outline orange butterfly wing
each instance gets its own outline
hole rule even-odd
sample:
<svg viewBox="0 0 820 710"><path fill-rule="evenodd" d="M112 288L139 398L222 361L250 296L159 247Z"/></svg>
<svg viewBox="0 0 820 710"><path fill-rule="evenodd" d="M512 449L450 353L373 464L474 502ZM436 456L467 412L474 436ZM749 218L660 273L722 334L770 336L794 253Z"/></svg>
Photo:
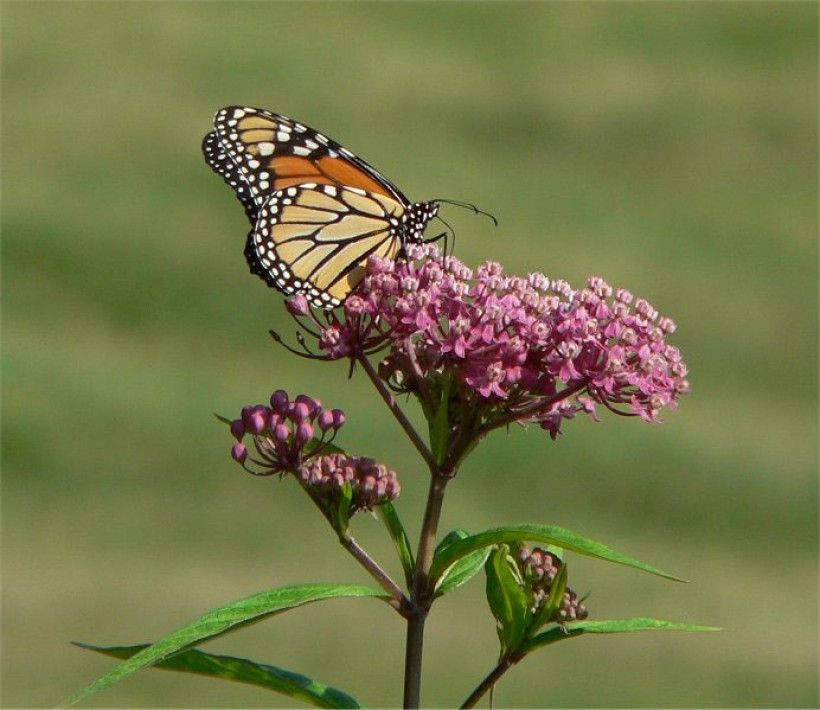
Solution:
<svg viewBox="0 0 820 710"><path fill-rule="evenodd" d="M320 133L286 117L259 109L235 106L229 106L218 111L214 120L214 133L223 155L234 164L237 181L249 192L258 209L275 191L305 183L351 186L390 197L406 207L408 199L381 174L342 146Z"/></svg>
<svg viewBox="0 0 820 710"><path fill-rule="evenodd" d="M366 262L370 255L395 258L405 239L419 240L425 224L436 212L427 205L410 205L406 197L386 178L360 158L326 136L292 119L257 108L230 106L216 112L213 131L206 136L202 146L207 163L233 188L254 227L248 236L244 253L253 273L287 294L304 293L314 305L327 308L339 305L363 277Z"/></svg>

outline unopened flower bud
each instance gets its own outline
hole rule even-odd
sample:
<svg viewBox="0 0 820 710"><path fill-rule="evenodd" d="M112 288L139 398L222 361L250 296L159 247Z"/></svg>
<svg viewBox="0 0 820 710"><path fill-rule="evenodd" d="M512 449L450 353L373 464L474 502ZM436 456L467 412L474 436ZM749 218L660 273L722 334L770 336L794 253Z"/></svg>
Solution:
<svg viewBox="0 0 820 710"><path fill-rule="evenodd" d="M323 432L330 428L334 426L334 416L332 411L328 410L322 411L317 420L318 425Z"/></svg>
<svg viewBox="0 0 820 710"><path fill-rule="evenodd" d="M313 415L320 406L318 401L309 396L304 394L301 394L296 397L295 401L297 404L301 403L307 406L309 415Z"/></svg>
<svg viewBox="0 0 820 710"><path fill-rule="evenodd" d="M243 423L240 419L231 421L230 428L232 435L238 440L236 441L241 441L245 433L245 427Z"/></svg>
<svg viewBox="0 0 820 710"><path fill-rule="evenodd" d="M287 410L289 402L288 396L285 391L280 389L274 392L271 396L270 401L272 409L277 413L284 414Z"/></svg>
<svg viewBox="0 0 820 710"><path fill-rule="evenodd" d="M343 411L339 409L332 409L333 420L333 424L334 428L338 429L342 427L346 421L346 417Z"/></svg>
<svg viewBox="0 0 820 710"><path fill-rule="evenodd" d="M239 443L234 444L231 450L231 455L234 460L241 464L246 460L247 456L247 449L243 444L238 442Z"/></svg>
<svg viewBox="0 0 820 710"><path fill-rule="evenodd" d="M296 437L297 444L305 444L314 438L314 427L307 421L303 421L297 426Z"/></svg>
<svg viewBox="0 0 820 710"><path fill-rule="evenodd" d="M261 410L257 410L249 415L247 430L250 433L255 435L261 433L266 427L266 418Z"/></svg>
<svg viewBox="0 0 820 710"><path fill-rule="evenodd" d="M258 475L295 473L306 463L321 456L321 450L332 437L327 435L328 430L337 429L337 411L343 420L340 410L324 410L318 400L303 394L291 402L285 390L276 390L270 398L271 407L256 405L243 408L241 418L231 423L231 432L240 444L245 435L253 436L253 445L260 456L252 461L256 469L250 472ZM243 447L234 449L233 456L244 461L248 451ZM317 445L311 448L305 448L314 439L319 428L321 432Z"/></svg>
<svg viewBox="0 0 820 710"><path fill-rule="evenodd" d="M287 301L286 306L288 312L295 316L306 316L310 311L308 300L303 294L297 294Z"/></svg>

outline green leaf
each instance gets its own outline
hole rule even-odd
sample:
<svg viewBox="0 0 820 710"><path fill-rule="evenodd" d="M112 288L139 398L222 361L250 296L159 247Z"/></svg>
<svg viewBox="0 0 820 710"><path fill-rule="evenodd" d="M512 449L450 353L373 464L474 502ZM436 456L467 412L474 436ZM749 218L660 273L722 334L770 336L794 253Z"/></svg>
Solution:
<svg viewBox="0 0 820 710"><path fill-rule="evenodd" d="M346 533L349 527L350 516L353 494L353 489L350 482L345 482L340 489L340 496L333 509L330 511L334 529L341 535Z"/></svg>
<svg viewBox="0 0 820 710"><path fill-rule="evenodd" d="M322 443L321 439L314 437L311 441L306 444L304 449L307 456L311 455L321 447L321 455L327 455L335 453L346 453L343 449L329 442Z"/></svg>
<svg viewBox="0 0 820 710"><path fill-rule="evenodd" d="M438 408L429 424L429 430L431 450L436 459L437 463L442 464L446 455L449 442L449 402L452 379L448 376L444 380L441 391L441 398Z"/></svg>
<svg viewBox="0 0 820 710"><path fill-rule="evenodd" d="M395 546L404 571L406 582L409 588L412 584L412 577L415 566L415 562L408 536L395 508L389 501L377 507L377 511L379 516L385 525L392 540Z"/></svg>
<svg viewBox="0 0 820 710"><path fill-rule="evenodd" d="M652 630L671 630L697 632L714 631L722 631L720 627L707 626L640 617L631 619L617 620L587 621L571 622L564 626L556 626L532 638L523 645L522 651L528 653L537 648L562 640L585 634L601 634L622 633Z"/></svg>
<svg viewBox="0 0 820 710"><path fill-rule="evenodd" d="M527 627L528 608L529 604L516 564L509 554L509 550L505 544L493 550L485 565L486 577L486 594L489 606L496 620L502 656L517 649L521 642Z"/></svg>
<svg viewBox="0 0 820 710"><path fill-rule="evenodd" d="M469 533L462 529L458 528L448 532L438 544L434 552L434 557L439 554L439 552L453 543L470 537Z"/></svg>
<svg viewBox="0 0 820 710"><path fill-rule="evenodd" d="M229 427L232 423L232 420L216 413L214 413L214 416L220 421L228 425Z"/></svg>
<svg viewBox="0 0 820 710"><path fill-rule="evenodd" d="M256 594L212 610L192 622L161 639L115 668L66 701L65 706L73 705L82 699L146 667L167 659L171 655L242 626L259 621L266 617L312 602L339 597L375 597L388 598L385 592L358 585L343 585L318 583L284 587Z"/></svg>
<svg viewBox="0 0 820 710"><path fill-rule="evenodd" d="M156 668L190 673L254 685L270 690L321 708L361 708L360 704L353 698L342 691L325 685L303 675L272 666L245 659L207 653L196 649L184 651L156 664ZM149 644L121 647L103 647L74 642L76 646L118 658L127 659L148 648Z"/></svg>
<svg viewBox="0 0 820 710"><path fill-rule="evenodd" d="M492 550L488 547L471 553L461 558L443 573L435 588L435 596L441 596L464 584L480 571ZM437 550L441 549L454 541L466 538L470 536L465 530L457 529L448 533L438 545Z"/></svg>
<svg viewBox="0 0 820 710"><path fill-rule="evenodd" d="M530 541L545 543L559 546L577 553L628 566L676 581L686 581L655 567L615 551L600 543L583 537L567 529L555 526L524 524L493 529L459 540L455 541L438 551L434 558L430 573L431 579L438 581L444 571L459 559L472 552L494 544L515 543Z"/></svg>

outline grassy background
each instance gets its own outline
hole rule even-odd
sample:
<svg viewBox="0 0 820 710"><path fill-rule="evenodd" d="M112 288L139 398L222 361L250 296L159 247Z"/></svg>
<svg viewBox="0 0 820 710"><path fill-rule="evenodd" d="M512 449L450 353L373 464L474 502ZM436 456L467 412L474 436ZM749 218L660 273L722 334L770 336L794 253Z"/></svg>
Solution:
<svg viewBox="0 0 820 710"><path fill-rule="evenodd" d="M598 562L572 559L572 585L593 592L589 603L594 619L646 615L726 626L722 635L658 634L587 638L544 651L511 671L495 693L497 706L813 706L817 703L816 254L816 4L711 4L3 3L3 706L52 706L109 667L111 661L68 646L68 640L131 644L158 637L215 605L269 587L301 581L368 581L336 545L295 485L245 476L228 460L229 439L210 413L231 413L278 387L309 392L349 412L344 441L349 450L372 453L400 471L404 492L398 506L415 537L426 483L413 452L362 377L346 380L345 365L301 362L272 345L265 331L288 326L277 294L249 275L241 254L246 230L243 211L198 153L214 109L233 102L272 108L325 131L382 169L415 199L443 196L471 200L500 217L500 229L453 208L445 214L459 229L458 254L470 264L496 257L515 273L538 268L577 283L593 272L646 297L680 324L675 338L690 365L693 392L662 427L614 418L572 422L556 444L535 429L494 436L481 447L449 491L442 529L531 521L564 525L693 580L683 586ZM385 606L356 600L315 605L212 643L211 650L255 657L338 685L373 707L400 702L403 629ZM428 626L424 697L428 705L455 705L493 664L495 635L478 580L435 607ZM88 706L288 706L288 701L253 688L150 671L94 697ZM355 531L379 558L391 557L376 521L363 517Z"/></svg>

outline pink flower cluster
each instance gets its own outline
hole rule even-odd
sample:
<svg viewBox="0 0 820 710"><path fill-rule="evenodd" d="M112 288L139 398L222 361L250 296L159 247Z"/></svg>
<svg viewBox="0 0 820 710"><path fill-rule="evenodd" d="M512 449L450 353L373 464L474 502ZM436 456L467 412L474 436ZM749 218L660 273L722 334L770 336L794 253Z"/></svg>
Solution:
<svg viewBox="0 0 820 710"><path fill-rule="evenodd" d="M614 290L602 278L591 277L583 289L573 290L568 283L536 273L523 277L505 275L500 264L488 261L474 272L456 258L444 255L433 244L407 246L407 260L393 261L370 258L366 276L359 289L345 300L342 314L312 311L300 295L290 300L289 311L316 337L321 358L333 359L374 352L389 345L390 351L379 372L398 390L424 394L425 382L452 371L460 399L490 422L536 421L555 438L563 421L582 411L596 418L596 405L656 422L663 407L674 408L680 395L688 392L687 369L678 349L666 342L676 324L659 314L648 302L623 289Z"/></svg>
<svg viewBox="0 0 820 710"><path fill-rule="evenodd" d="M548 597L553 583L563 563L559 558L546 550L536 547L531 550L525 546L521 546L518 553L518 564L523 579L528 589L533 606L531 610L534 614L543 606ZM564 622L587 619L588 615L587 609L574 590L567 586L562 597L559 607L551 621Z"/></svg>
<svg viewBox="0 0 820 710"><path fill-rule="evenodd" d="M400 488L396 473L370 458L351 456L341 453L333 453L310 460L302 466L298 473L298 477L311 494L324 499L337 497L344 485L349 484L352 489L352 510L368 510L393 500L400 494Z"/></svg>
<svg viewBox="0 0 820 710"><path fill-rule="evenodd" d="M319 455L324 447L332 440L345 421L345 414L339 409L325 410L318 401L306 395L299 395L291 402L286 391L278 390L270 396L270 405L250 405L243 408L240 418L230 423L231 432L237 441L231 451L231 456L247 470L255 475L271 475L276 473L297 472L308 457ZM249 435L258 457L250 457L243 439ZM251 469L247 464L248 460L256 465L258 469Z"/></svg>

